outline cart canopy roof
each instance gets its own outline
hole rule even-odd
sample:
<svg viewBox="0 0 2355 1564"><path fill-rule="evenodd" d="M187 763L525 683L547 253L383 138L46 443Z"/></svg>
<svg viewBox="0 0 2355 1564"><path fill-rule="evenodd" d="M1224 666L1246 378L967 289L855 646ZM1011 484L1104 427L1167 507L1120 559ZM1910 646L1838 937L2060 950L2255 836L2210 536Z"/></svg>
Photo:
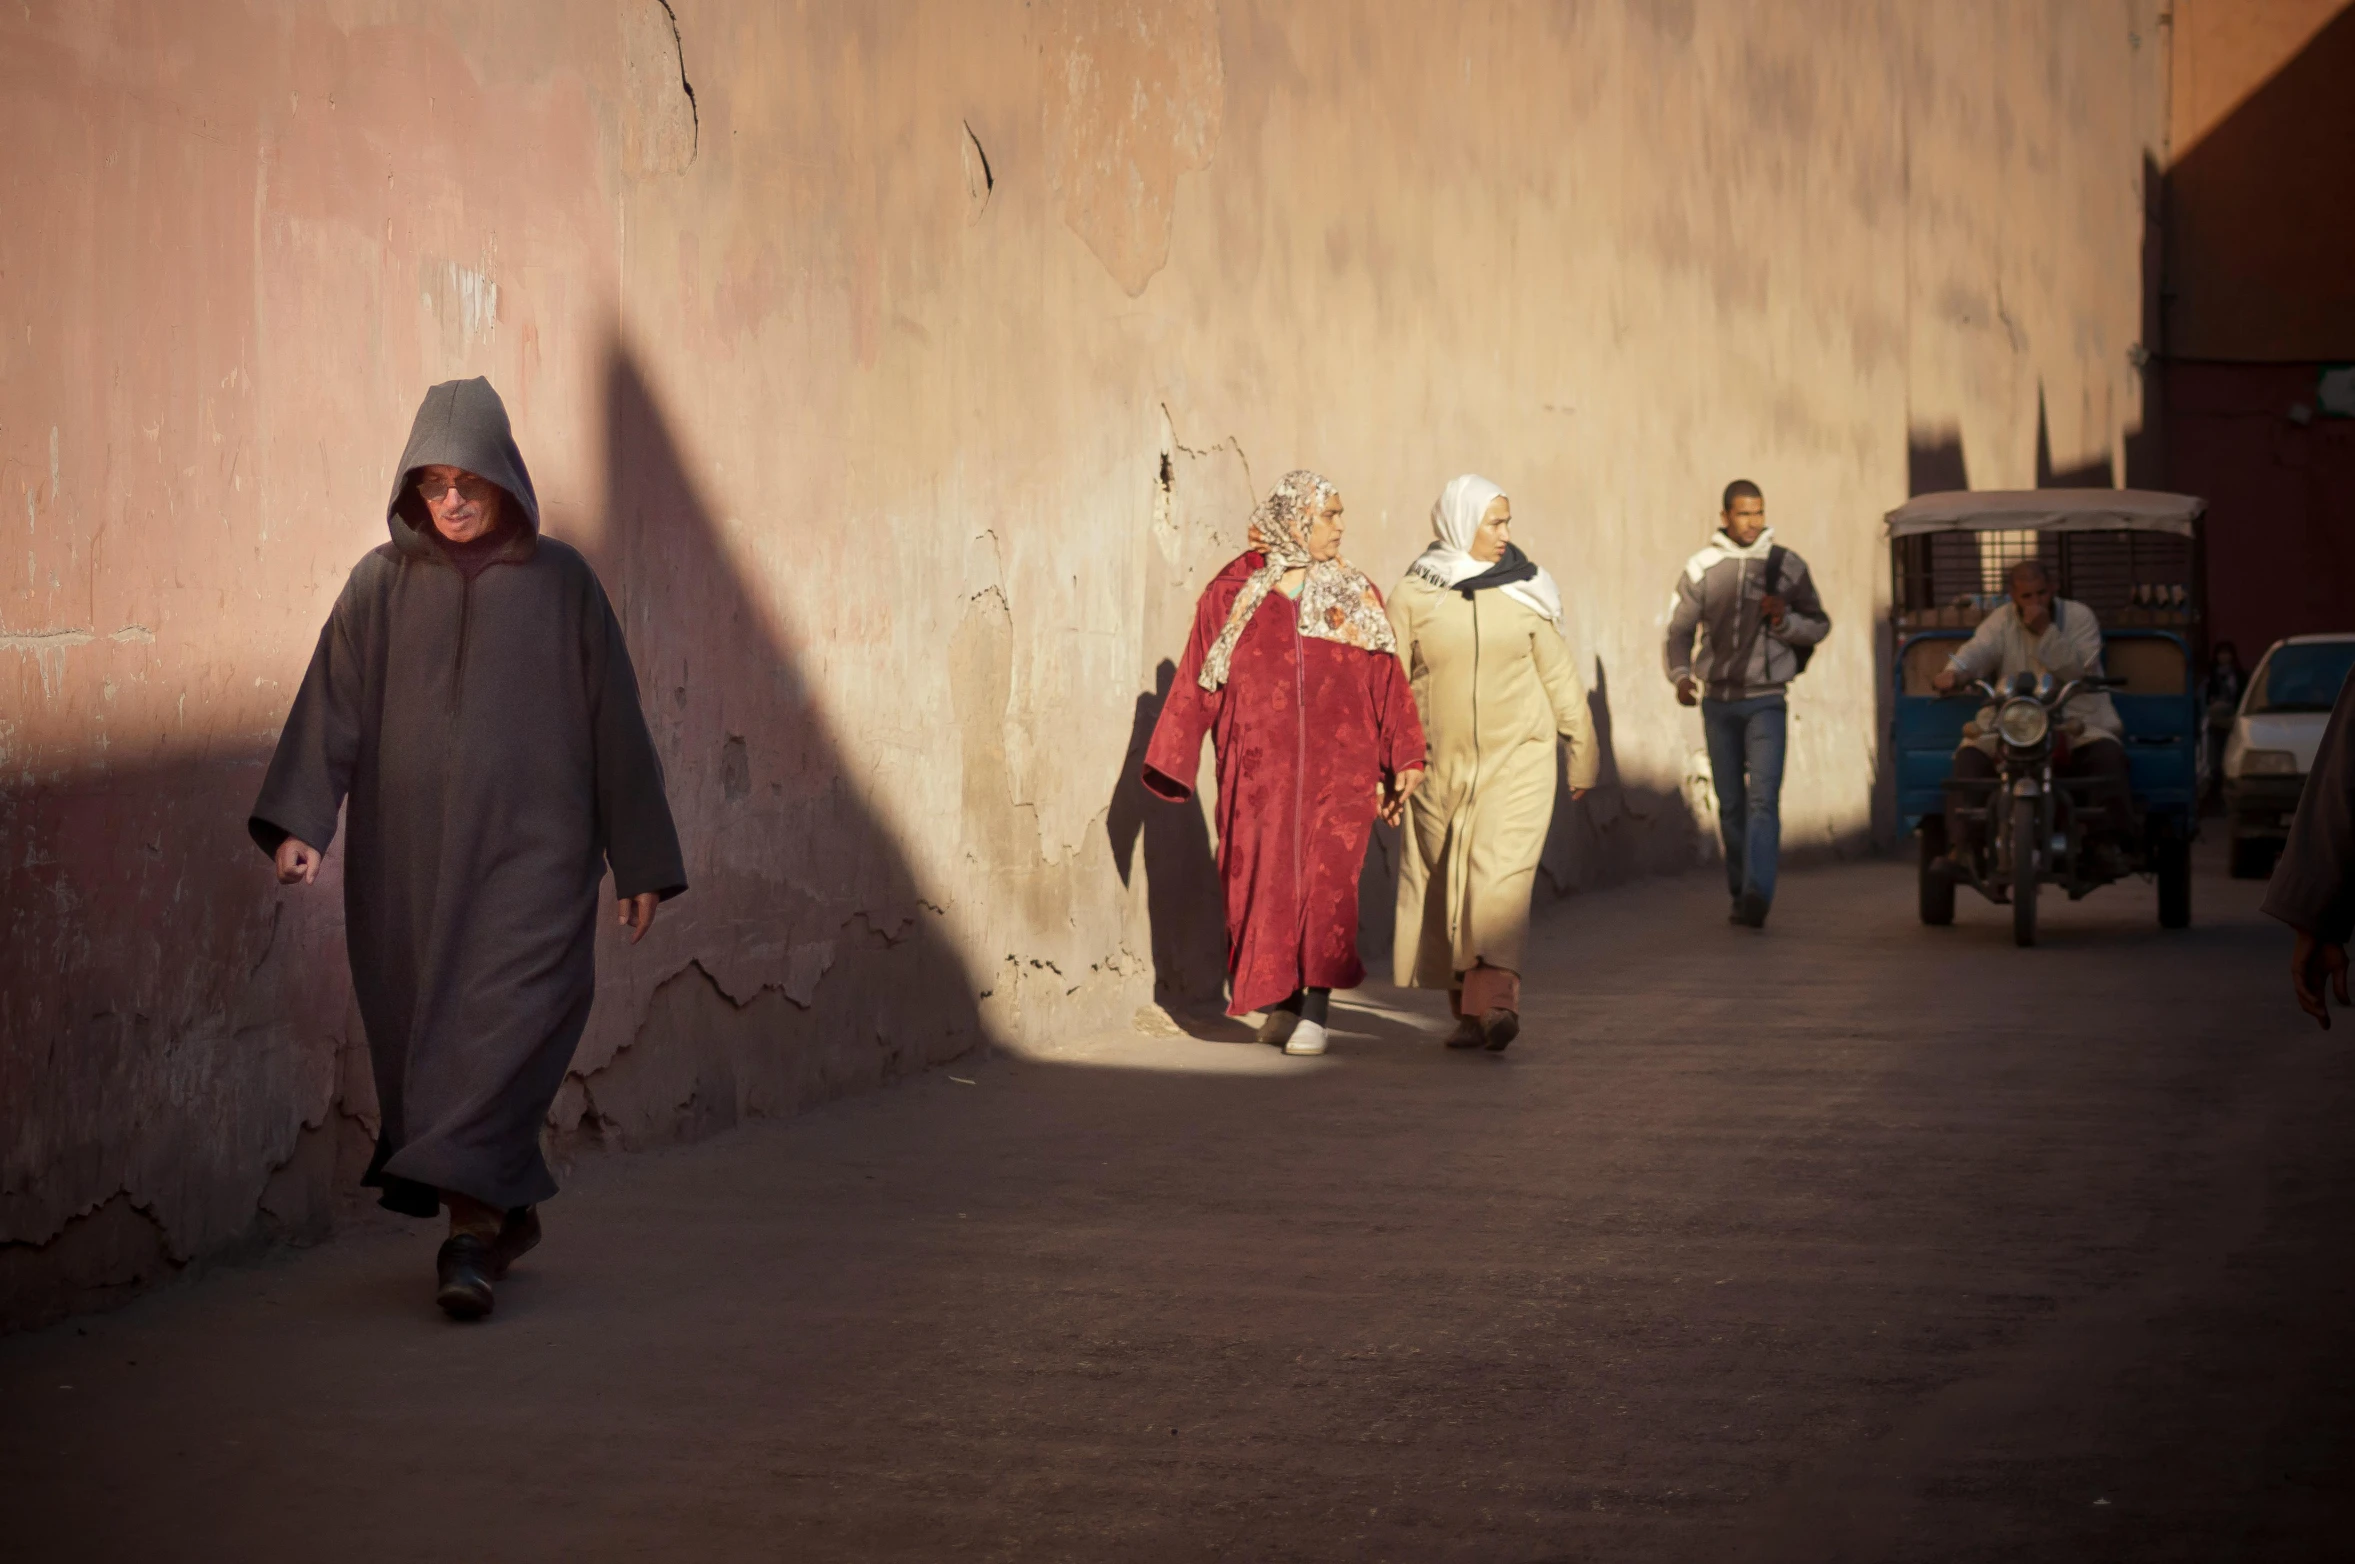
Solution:
<svg viewBox="0 0 2355 1564"><path fill-rule="evenodd" d="M2119 530L2149 531L2188 536L2207 505L2202 498L2165 492L2128 489L2055 489L2016 491L1953 491L1919 496L1886 514L1887 531L1892 538L1939 532L2036 530L2057 532Z"/></svg>

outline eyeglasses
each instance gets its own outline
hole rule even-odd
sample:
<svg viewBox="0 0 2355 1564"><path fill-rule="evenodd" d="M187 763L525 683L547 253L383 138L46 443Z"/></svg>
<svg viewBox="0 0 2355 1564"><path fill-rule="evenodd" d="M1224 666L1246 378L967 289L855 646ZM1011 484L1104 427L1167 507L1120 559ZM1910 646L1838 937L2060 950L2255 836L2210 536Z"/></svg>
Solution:
<svg viewBox="0 0 2355 1564"><path fill-rule="evenodd" d="M428 505L439 503L451 488L455 488L466 502L479 505L487 503L498 491L498 486L487 480L470 476L450 481L421 480L416 483L415 492Z"/></svg>

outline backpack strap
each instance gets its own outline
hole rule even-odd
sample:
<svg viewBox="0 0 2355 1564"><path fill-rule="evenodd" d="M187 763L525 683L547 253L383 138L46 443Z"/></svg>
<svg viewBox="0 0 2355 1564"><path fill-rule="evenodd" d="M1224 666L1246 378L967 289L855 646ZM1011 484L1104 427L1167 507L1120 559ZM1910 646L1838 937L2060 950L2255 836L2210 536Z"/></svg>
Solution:
<svg viewBox="0 0 2355 1564"><path fill-rule="evenodd" d="M1790 551L1780 545L1771 545L1767 559L1764 591L1769 595L1779 595L1782 589L1782 578L1785 561ZM1813 644L1786 647L1794 657L1794 674L1803 673L1807 670L1815 649Z"/></svg>

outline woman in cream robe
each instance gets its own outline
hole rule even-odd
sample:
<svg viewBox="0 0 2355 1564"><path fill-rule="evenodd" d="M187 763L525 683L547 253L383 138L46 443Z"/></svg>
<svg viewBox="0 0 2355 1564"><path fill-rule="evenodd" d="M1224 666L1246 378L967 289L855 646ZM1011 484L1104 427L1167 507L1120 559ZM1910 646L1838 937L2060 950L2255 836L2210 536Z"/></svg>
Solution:
<svg viewBox="0 0 2355 1564"><path fill-rule="evenodd" d="M1487 479L1468 474L1450 481L1433 510L1434 541L1391 596L1387 611L1431 749L1426 779L1405 810L1393 972L1399 985L1449 989L1458 1024L1447 1045L1503 1050L1518 1033L1519 991L1532 887L1555 801L1557 740L1569 743L1568 780L1574 800L1594 784L1600 761L1582 685L1560 631L1560 594L1549 576L1510 544L1510 500Z"/></svg>

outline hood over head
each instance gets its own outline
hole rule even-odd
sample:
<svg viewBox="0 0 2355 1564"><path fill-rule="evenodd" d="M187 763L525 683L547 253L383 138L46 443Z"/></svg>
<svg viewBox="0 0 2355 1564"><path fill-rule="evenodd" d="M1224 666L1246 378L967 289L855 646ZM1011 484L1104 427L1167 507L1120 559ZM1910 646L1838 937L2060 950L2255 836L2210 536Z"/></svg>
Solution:
<svg viewBox="0 0 2355 1564"><path fill-rule="evenodd" d="M503 401L485 377L437 383L425 394L397 469L388 506L388 527L395 545L406 553L422 552L435 544L431 519L414 486L417 471L431 465L452 465L496 483L507 495L503 525L513 525L526 549L539 537L540 518L531 478L515 441Z"/></svg>

